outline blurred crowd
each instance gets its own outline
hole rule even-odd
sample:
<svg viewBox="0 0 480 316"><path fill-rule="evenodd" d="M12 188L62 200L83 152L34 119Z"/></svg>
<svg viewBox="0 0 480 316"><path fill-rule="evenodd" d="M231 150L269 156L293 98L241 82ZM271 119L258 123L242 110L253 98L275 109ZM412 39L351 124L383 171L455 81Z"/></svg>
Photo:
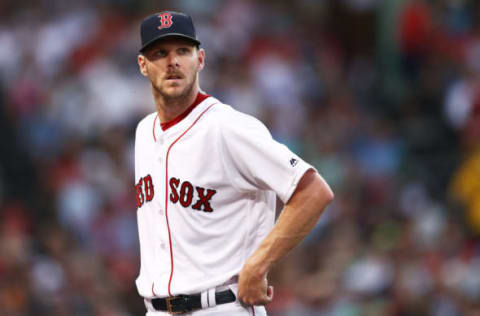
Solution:
<svg viewBox="0 0 480 316"><path fill-rule="evenodd" d="M149 84L138 72L139 24L143 17L160 10L173 9L192 14L207 57L200 79L202 90L244 112L255 115L267 125L275 137L314 165L332 187L337 197L313 231L269 276L275 288L275 299L267 308L270 316L376 316L447 316L480 315L480 4L474 0L389 0L316 0L280 1L219 0L197 1L190 0L153 2L128 0L26 1L5 0L0 3L0 315L141 315L146 312L134 285L139 265L133 162L134 130L139 119L154 110Z"/></svg>

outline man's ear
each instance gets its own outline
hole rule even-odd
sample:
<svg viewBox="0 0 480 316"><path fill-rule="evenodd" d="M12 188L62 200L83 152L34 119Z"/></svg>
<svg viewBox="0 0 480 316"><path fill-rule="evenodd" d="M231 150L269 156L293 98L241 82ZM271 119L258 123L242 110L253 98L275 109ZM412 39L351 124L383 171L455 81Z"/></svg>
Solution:
<svg viewBox="0 0 480 316"><path fill-rule="evenodd" d="M137 60L139 67L140 73L147 78L148 74L146 67L146 63L145 56L141 54L139 55L138 56Z"/></svg>
<svg viewBox="0 0 480 316"><path fill-rule="evenodd" d="M205 50L202 48L198 50L198 59L199 63L198 70L199 71L203 69L205 64Z"/></svg>

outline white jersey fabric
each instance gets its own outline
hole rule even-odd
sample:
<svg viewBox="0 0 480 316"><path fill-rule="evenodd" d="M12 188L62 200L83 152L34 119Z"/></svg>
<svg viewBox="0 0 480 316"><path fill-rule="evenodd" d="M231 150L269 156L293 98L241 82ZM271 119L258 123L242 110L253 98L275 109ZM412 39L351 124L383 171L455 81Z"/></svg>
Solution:
<svg viewBox="0 0 480 316"><path fill-rule="evenodd" d="M147 116L137 125L135 147L135 177L138 208L137 212L141 259L141 267L136 283L139 294L146 299L196 293L221 285L239 274L245 262L271 230L275 219L276 195L285 203L289 200L303 174L312 167L283 145L273 140L266 127L257 119L237 111L213 97L207 97L181 120L163 131L156 112Z"/></svg>

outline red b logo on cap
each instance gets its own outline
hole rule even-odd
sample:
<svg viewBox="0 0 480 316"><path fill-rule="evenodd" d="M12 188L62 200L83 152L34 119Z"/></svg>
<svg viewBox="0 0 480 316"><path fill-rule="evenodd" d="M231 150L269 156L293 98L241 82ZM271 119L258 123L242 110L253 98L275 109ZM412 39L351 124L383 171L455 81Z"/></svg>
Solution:
<svg viewBox="0 0 480 316"><path fill-rule="evenodd" d="M172 19L172 15L169 13L162 13L158 16L160 19L160 26L158 26L158 29L162 29L171 27L172 23L173 25Z"/></svg>

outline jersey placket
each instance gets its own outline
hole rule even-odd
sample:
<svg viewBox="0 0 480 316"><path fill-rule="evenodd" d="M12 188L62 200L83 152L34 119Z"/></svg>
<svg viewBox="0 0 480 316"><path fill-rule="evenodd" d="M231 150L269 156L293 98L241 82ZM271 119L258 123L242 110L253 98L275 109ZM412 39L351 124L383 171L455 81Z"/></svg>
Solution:
<svg viewBox="0 0 480 316"><path fill-rule="evenodd" d="M157 231L157 242L156 247L158 250L158 262L164 266L169 266L170 256L168 230L165 218L165 176L166 178L165 162L166 150L168 143L166 135L160 131L160 132L156 134L156 140L154 146L153 168L155 176L156 192L154 210L158 215L158 223L160 227ZM155 296L155 290L159 287L164 287L168 285L170 274L170 269L166 270L162 270L165 272L152 285L152 291Z"/></svg>
<svg viewBox="0 0 480 316"><path fill-rule="evenodd" d="M172 153L174 153L175 144L182 141L182 137L190 131L190 130L197 122L214 104L211 104L199 114L197 114L193 120L188 120L188 118L176 125L171 127L163 133L165 143L165 220L166 220L170 254L170 261L171 267L168 285L168 294L172 297L172 285L174 277L174 272L175 268L174 261L174 255L175 251L173 243L173 225L169 221L169 213L170 209L169 204L169 190L168 183L170 175L169 172L169 164L173 162Z"/></svg>
<svg viewBox="0 0 480 316"><path fill-rule="evenodd" d="M169 213L170 209L169 192L169 163L171 163L171 150L173 146L178 139L180 127L181 127L183 122L170 128L162 133L162 144L164 160L162 164L163 170L163 179L162 179L164 187L162 192L163 196L164 214L163 216L166 227L166 251L170 259L170 271L166 285L169 295L173 297L171 290L171 286L174 274L174 252L172 224L170 218L172 218Z"/></svg>
<svg viewBox="0 0 480 316"><path fill-rule="evenodd" d="M158 202L161 209L161 219L162 223L165 228L162 232L162 241L163 245L162 249L165 256L164 258L169 258L167 263L164 261L170 268L167 275L162 277L162 283L158 286L167 287L169 296L172 296L171 289L171 285L174 272L174 252L172 224L168 222L171 217L168 212L169 210L169 190L168 183L169 177L168 164L171 159L171 154L170 150L173 144L180 134L181 129L178 129L184 124L179 124L164 131L160 131L156 143L156 149L155 153L158 164L156 164L158 169L157 174L159 175L158 179L161 189Z"/></svg>

